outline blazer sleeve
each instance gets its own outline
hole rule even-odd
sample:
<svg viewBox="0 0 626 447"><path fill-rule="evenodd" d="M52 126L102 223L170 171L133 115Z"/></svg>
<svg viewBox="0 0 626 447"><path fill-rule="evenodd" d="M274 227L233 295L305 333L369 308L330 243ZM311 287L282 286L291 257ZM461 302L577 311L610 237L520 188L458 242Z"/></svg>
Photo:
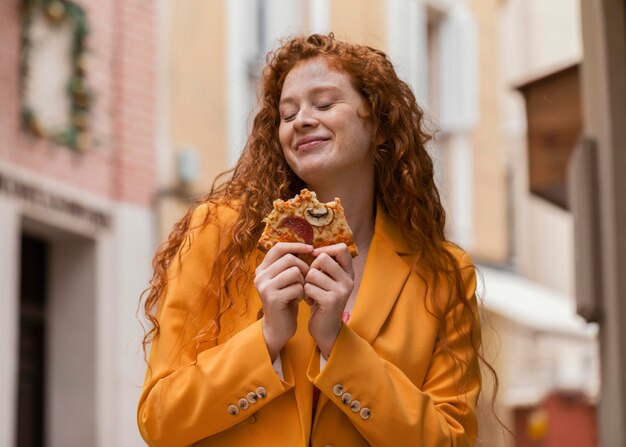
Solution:
<svg viewBox="0 0 626 447"><path fill-rule="evenodd" d="M471 347L470 319L464 305L458 300L449 307L446 315L447 329L446 338L448 349L457 356L457 361L437 342L422 386L418 387L395 365L381 358L370 344L348 326L343 325L325 368L317 376L315 368L309 367L309 378L352 422L355 427L370 444L378 446L471 447L474 443L477 435L476 406L481 384L477 355ZM472 308L474 316L478 315L475 293L476 283L475 270L469 256L464 255L461 265L467 297ZM341 384L350 390L351 398L359 401L360 409L356 410L349 405L342 404L341 397L334 393L336 384ZM480 329L476 328L473 335L479 344Z"/></svg>
<svg viewBox="0 0 626 447"><path fill-rule="evenodd" d="M168 271L169 281L157 312L160 334L151 344L146 377L138 408L138 425L144 439L150 446L185 446L225 430L242 421L291 388L291 384L283 382L274 371L262 333L261 320L256 322L238 332L226 342L205 344L197 352L190 342L195 334L187 330L198 317L198 309L202 309L200 319L218 312L217 295L206 293L207 280L219 243L222 224L212 219L206 223L207 205L194 211L189 233L179 255L175 257ZM232 409L231 405L238 407L235 416Z"/></svg>

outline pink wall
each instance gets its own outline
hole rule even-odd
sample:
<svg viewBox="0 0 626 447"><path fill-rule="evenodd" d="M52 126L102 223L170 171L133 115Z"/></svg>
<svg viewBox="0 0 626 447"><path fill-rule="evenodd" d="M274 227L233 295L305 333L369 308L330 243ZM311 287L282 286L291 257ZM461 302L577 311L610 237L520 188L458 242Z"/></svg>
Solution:
<svg viewBox="0 0 626 447"><path fill-rule="evenodd" d="M20 0L3 0L0 4L0 161L25 168L38 175L45 176L82 190L118 201L146 206L150 204L156 185L155 173L156 141L156 15L155 2L139 0L75 0L86 11L91 31L88 40L88 61L87 82L95 93L95 100L92 109L91 135L95 144L86 154L80 154L70 149L32 136L20 128L20 76L19 71L21 19L20 14Z"/></svg>

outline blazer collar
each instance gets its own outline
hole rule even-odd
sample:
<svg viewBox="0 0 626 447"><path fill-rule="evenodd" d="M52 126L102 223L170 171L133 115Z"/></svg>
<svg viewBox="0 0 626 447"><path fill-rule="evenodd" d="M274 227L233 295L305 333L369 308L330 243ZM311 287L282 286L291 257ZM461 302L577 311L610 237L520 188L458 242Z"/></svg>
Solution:
<svg viewBox="0 0 626 447"><path fill-rule="evenodd" d="M397 224L387 213L383 207L379 202L377 205L375 225L375 234L385 239L393 248L400 255L411 254L414 252L409 246L404 238L400 229Z"/></svg>
<svg viewBox="0 0 626 447"><path fill-rule="evenodd" d="M411 271L409 259L404 255L412 253L396 224L379 205L377 209L374 234L367 257L363 276L353 312L348 323L349 326L370 343L375 339L393 307Z"/></svg>

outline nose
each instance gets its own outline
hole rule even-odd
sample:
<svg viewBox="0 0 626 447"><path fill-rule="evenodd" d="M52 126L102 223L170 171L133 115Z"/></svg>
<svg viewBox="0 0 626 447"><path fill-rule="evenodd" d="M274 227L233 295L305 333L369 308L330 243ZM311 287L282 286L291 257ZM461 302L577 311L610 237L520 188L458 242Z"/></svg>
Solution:
<svg viewBox="0 0 626 447"><path fill-rule="evenodd" d="M318 123L317 119L314 112L315 111L308 107L302 107L298 112L294 120L294 126L298 129L309 127L315 127Z"/></svg>

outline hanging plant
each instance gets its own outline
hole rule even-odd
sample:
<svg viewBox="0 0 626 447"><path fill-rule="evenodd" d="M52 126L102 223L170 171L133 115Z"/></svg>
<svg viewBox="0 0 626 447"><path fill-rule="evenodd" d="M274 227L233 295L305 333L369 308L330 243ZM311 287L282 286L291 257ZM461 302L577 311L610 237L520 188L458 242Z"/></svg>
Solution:
<svg viewBox="0 0 626 447"><path fill-rule="evenodd" d="M86 38L89 32L86 16L82 8L68 0L22 0L22 47L21 70L23 103L21 117L23 128L28 132L39 137L47 138L81 152L88 150L91 146L91 140L89 132L91 121L91 106L93 98L93 93L86 81ZM43 17L53 26L69 23L72 28L71 53L72 74L67 83L66 91L70 101L70 119L67 128L51 131L44 128L32 107L25 103L25 94L28 88L29 72L29 57L32 46L29 36L34 17L39 13L43 13Z"/></svg>

